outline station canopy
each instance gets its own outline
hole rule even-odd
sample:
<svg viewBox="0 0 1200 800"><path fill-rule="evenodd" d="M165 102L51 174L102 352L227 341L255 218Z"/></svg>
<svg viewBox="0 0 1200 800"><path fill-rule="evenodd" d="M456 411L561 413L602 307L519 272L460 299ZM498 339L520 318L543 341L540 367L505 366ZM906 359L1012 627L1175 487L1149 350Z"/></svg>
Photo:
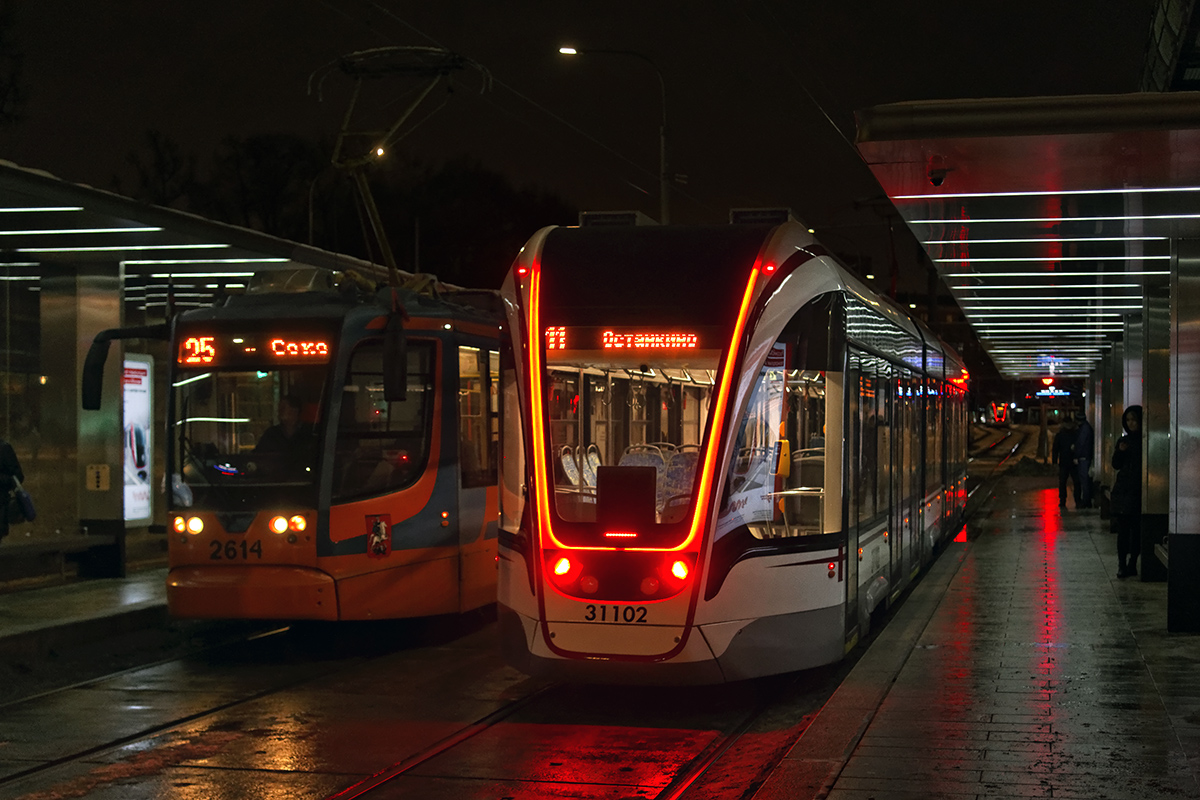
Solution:
<svg viewBox="0 0 1200 800"><path fill-rule="evenodd" d="M910 102L878 106L858 112L857 147L889 198L929 256L1001 375L1010 378L1088 375L1122 334L1126 315L1141 314L1146 287L1169 284L1172 267L1172 239L1200 237L1200 92Z"/></svg>
<svg viewBox="0 0 1200 800"><path fill-rule="evenodd" d="M162 317L168 305L177 310L209 305L220 292L243 289L256 271L310 267L335 271L354 270L370 280L386 281L387 270L379 265L168 208L149 205L110 192L64 181L47 173L0 161L0 280L11 282L10 289L25 283L35 292L47 265L61 264L69 268L89 264L110 264L121 277L126 311L142 311Z"/></svg>

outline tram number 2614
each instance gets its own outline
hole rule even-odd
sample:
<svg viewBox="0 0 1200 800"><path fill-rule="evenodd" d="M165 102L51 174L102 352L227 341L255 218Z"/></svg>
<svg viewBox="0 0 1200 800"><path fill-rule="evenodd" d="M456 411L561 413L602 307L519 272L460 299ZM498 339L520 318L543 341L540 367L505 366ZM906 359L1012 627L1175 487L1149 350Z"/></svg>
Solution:
<svg viewBox="0 0 1200 800"><path fill-rule="evenodd" d="M223 541L214 539L210 543L210 560L246 560L251 558L262 559L262 540L255 540L249 544L245 541L227 540Z"/></svg>
<svg viewBox="0 0 1200 800"><path fill-rule="evenodd" d="M635 624L647 622L647 608L643 606L628 606L618 605L588 604L585 608L584 621L591 622L627 623Z"/></svg>

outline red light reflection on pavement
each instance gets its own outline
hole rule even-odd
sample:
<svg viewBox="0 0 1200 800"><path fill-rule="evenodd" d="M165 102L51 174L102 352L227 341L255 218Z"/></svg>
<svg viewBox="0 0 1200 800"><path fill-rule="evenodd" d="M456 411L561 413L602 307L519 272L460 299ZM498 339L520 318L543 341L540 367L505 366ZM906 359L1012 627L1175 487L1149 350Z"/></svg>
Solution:
<svg viewBox="0 0 1200 800"><path fill-rule="evenodd" d="M1040 607L1042 616L1038 632L1039 658L1036 669L1045 679L1044 686L1046 707L1042 710L1048 717L1053 713L1054 704L1051 700L1058 686L1052 679L1059 671L1059 650L1063 645L1061 633L1062 611L1060 603L1059 574L1057 555L1058 538L1063 533L1061 513L1058 504L1057 488L1039 491L1038 504L1040 515L1040 527L1037 536L1037 543L1042 560L1040 580L1035 600Z"/></svg>

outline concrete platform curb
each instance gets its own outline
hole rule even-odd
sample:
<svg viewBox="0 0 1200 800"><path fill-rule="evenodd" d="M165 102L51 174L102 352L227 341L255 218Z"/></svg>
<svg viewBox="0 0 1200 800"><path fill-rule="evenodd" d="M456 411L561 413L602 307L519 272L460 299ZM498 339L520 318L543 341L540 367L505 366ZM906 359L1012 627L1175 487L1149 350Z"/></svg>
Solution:
<svg viewBox="0 0 1200 800"><path fill-rule="evenodd" d="M826 797L854 751L941 602L965 557L969 543L952 543L937 559L900 605L896 613L792 748L753 796L753 800L800 800Z"/></svg>

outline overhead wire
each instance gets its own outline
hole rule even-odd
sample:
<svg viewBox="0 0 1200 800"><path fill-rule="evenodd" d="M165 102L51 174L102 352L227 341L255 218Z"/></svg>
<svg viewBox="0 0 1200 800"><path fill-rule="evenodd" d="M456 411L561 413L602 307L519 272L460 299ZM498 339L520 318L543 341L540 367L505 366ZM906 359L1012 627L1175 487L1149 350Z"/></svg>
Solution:
<svg viewBox="0 0 1200 800"><path fill-rule="evenodd" d="M493 75L492 80L497 85L608 154L647 179L656 181L660 178L656 172L641 165L637 162L517 89L517 88ZM440 48L457 52L376 0L364 0L364 4L433 45ZM391 38L369 25L368 21L355 18L328 0L317 1L344 17L365 25L385 40L391 42ZM672 188L673 193L694 203L709 212L715 209L709 204L673 183ZM544 129L527 121L521 121L530 129L559 145L565 144L560 140L552 139L545 135ZM489 100L484 95L484 101L515 119L519 119L515 112ZM622 182L635 190L647 195L648 191L630 179L622 178Z"/></svg>

